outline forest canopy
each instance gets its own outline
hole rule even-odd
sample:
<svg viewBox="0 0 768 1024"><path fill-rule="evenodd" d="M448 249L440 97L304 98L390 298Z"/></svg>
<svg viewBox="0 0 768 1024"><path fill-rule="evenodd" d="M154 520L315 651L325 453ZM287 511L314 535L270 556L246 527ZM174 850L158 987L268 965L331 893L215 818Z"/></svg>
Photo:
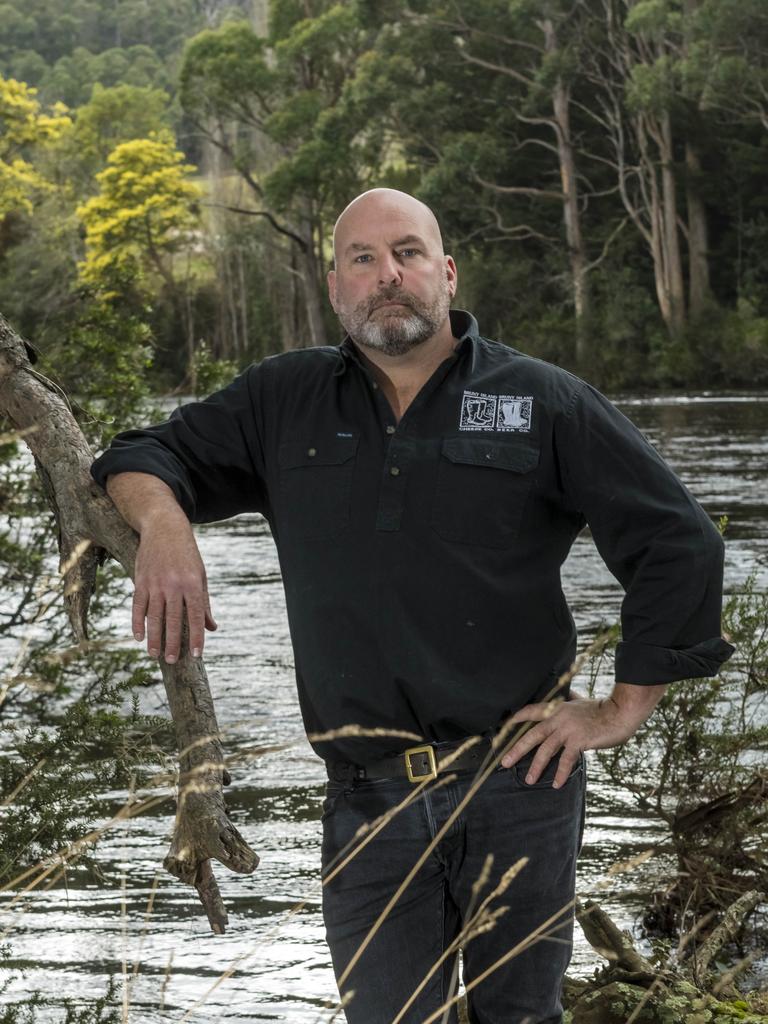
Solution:
<svg viewBox="0 0 768 1024"><path fill-rule="evenodd" d="M200 0L83 1L65 7L48 0L0 4L0 309L53 360L83 326L116 319L134 326L120 340L151 351L155 387L196 386L197 368L222 359L228 371L276 350L337 342L340 331L324 294L332 225L341 208L362 189L385 184L411 191L434 207L460 271L458 303L477 313L483 333L583 373L604 387L751 386L768 381L768 214L763 184L768 170L768 13L762 0L409 0L270 0L253 5Z"/></svg>

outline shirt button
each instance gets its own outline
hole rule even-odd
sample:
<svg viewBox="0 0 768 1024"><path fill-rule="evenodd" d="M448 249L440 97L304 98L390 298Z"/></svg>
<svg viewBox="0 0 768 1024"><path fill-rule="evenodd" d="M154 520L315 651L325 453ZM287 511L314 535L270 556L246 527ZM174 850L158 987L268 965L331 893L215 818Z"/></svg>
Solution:
<svg viewBox="0 0 768 1024"><path fill-rule="evenodd" d="M386 428L386 433L390 435L394 434L396 429L394 425L388 425Z"/></svg>
<svg viewBox="0 0 768 1024"><path fill-rule="evenodd" d="M400 469L396 466L390 467L390 475L395 476L399 475L400 471Z"/></svg>
<svg viewBox="0 0 768 1024"><path fill-rule="evenodd" d="M312 457L316 456L317 452L317 448L311 447L313 448L309 448L307 452L308 456Z"/></svg>
<svg viewBox="0 0 768 1024"><path fill-rule="evenodd" d="M374 389L378 389L379 386L378 383L374 381L373 383L372 381L372 388Z"/></svg>

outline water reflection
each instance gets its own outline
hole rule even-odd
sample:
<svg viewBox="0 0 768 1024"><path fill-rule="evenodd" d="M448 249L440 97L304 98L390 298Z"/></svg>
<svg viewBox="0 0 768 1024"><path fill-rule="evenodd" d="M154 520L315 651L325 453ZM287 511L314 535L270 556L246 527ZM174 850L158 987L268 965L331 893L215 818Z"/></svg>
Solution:
<svg viewBox="0 0 768 1024"><path fill-rule="evenodd" d="M171 800L147 815L111 829L97 852L106 881L97 887L75 869L62 884L29 899L13 935L14 963L27 971L26 978L14 980L2 999L17 1000L34 988L83 1000L102 995L109 974L130 978L130 1020L147 1024L163 1021L288 1021L292 1024L316 1024L328 1016L323 1003L337 997L320 912L319 851L323 769L304 738L295 695L292 654L276 555L266 524L259 517L247 516L200 530L200 544L208 569L212 605L221 629L207 640L206 658L226 748L234 763L227 802L235 823L262 858L255 875L238 877L222 869L216 871L231 918L227 935L212 937L194 894L160 869L174 820ZM728 515L726 589L733 592L755 567L768 585L768 395L629 396L618 402L674 467L713 517ZM658 858L612 878L608 887L600 887L610 866L658 845L664 834L590 762L590 806L578 878L581 897L597 897L623 927L633 925L639 906L637 894L658 871ZM617 616L621 590L599 559L587 534L579 538L563 573L564 586L584 641ZM578 933L572 972L591 973L596 958ZM143 711L168 714L161 686L141 691ZM127 794L105 794L104 819L108 819ZM612 667L606 663L599 684L610 687ZM117 622L128 633L127 609ZM154 907L148 924L146 907L152 897ZM259 752L280 743L287 749Z"/></svg>

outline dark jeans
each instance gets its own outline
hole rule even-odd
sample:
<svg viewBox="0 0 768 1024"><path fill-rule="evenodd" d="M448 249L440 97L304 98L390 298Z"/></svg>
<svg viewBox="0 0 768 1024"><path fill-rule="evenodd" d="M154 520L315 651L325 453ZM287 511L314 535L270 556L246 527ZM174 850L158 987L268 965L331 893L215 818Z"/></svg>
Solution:
<svg viewBox="0 0 768 1024"><path fill-rule="evenodd" d="M575 866L583 832L585 780L584 758L560 791L551 788L557 760L551 763L536 786L527 786L524 779L532 754L521 765L493 772L448 830L394 906L341 987L342 992L355 991L345 1010L349 1024L393 1024L404 1004L461 929L468 914L496 887L505 871L523 857L529 859L504 894L489 903L489 911L507 907L493 928L462 944L464 986L551 918L541 937L502 965L467 993L471 1024L561 1024L560 985L571 956ZM468 790L475 773L462 772L454 782L427 790L389 822L329 883L324 881L359 827L386 813L414 789L405 779L370 780L354 783L328 782L322 818L323 914L337 982L377 918L432 839ZM423 1024L449 997L455 954L451 954L423 987L400 1021L404 1024ZM473 902L473 884L479 878L488 852L494 857L489 879ZM455 1004L447 1020L458 1021Z"/></svg>

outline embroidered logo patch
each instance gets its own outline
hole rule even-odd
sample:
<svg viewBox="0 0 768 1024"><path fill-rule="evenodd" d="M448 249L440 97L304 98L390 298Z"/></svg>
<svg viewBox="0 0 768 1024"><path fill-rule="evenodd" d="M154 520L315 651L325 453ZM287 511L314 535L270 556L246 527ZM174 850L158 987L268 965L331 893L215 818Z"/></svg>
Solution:
<svg viewBox="0 0 768 1024"><path fill-rule="evenodd" d="M523 396L495 395L467 391L463 394L459 428L463 430L487 430L503 432L526 432L531 431L533 396Z"/></svg>
<svg viewBox="0 0 768 1024"><path fill-rule="evenodd" d="M497 406L497 396L465 391L463 395L460 423L460 429L473 430L483 429L490 430L494 429Z"/></svg>
<svg viewBox="0 0 768 1024"><path fill-rule="evenodd" d="M529 396L525 397L517 396L499 396L496 430L502 431L530 431L531 427L533 398Z"/></svg>

